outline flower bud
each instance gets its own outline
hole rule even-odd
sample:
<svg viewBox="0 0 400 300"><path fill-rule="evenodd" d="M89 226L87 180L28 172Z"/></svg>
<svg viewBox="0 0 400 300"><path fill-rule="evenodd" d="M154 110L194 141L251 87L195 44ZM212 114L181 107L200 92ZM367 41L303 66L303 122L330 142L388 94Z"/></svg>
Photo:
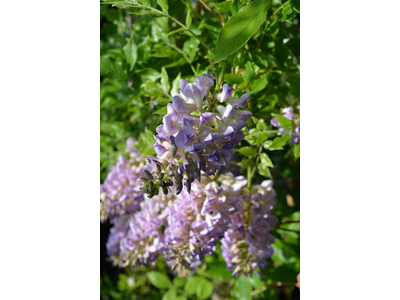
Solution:
<svg viewBox="0 0 400 300"><path fill-rule="evenodd" d="M148 179L152 180L153 179L153 175L147 170L145 169L143 170L145 175L146 175Z"/></svg>

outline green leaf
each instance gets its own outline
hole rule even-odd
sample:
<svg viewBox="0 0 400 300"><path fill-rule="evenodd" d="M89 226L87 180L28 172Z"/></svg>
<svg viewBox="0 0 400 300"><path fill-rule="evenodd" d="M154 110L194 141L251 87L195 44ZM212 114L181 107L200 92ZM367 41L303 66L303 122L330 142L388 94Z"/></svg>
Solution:
<svg viewBox="0 0 400 300"><path fill-rule="evenodd" d="M156 287L160 289L166 289L170 287L171 286L171 282L167 275L163 273L157 272L152 271L147 274L147 276L150 282Z"/></svg>
<svg viewBox="0 0 400 300"><path fill-rule="evenodd" d="M204 278L202 278L198 283L196 290L196 295L198 298L199 299L206 299L210 297L213 291L214 286L213 285L210 281Z"/></svg>
<svg viewBox="0 0 400 300"><path fill-rule="evenodd" d="M162 66L161 73L162 77L161 78L161 83L164 91L167 95L169 93L170 87L169 79L168 74L165 68L163 67Z"/></svg>
<svg viewBox="0 0 400 300"><path fill-rule="evenodd" d="M192 19L190 10L189 9L187 14L186 21L186 26L189 27L190 27L192 23Z"/></svg>
<svg viewBox="0 0 400 300"><path fill-rule="evenodd" d="M213 262L207 263L207 268L204 273L206 274L213 279L218 280L222 280L231 279L232 277L232 271L228 271L226 267L226 263L223 261L217 261Z"/></svg>
<svg viewBox="0 0 400 300"><path fill-rule="evenodd" d="M246 159L244 160L243 160L237 163L238 166L243 167L249 167L254 166L254 162L253 159Z"/></svg>
<svg viewBox="0 0 400 300"><path fill-rule="evenodd" d="M201 277L197 276L193 276L188 278L184 287L184 291L188 294L190 295L194 295L196 292L197 286L199 282L201 279Z"/></svg>
<svg viewBox="0 0 400 300"><path fill-rule="evenodd" d="M236 74L231 74L231 73L229 74L225 74L224 79L228 84L239 84L243 82L244 81L243 79L240 75Z"/></svg>
<svg viewBox="0 0 400 300"><path fill-rule="evenodd" d="M256 145L260 144L267 140L268 140L268 133L264 132L265 133L260 134L257 138L255 142Z"/></svg>
<svg viewBox="0 0 400 300"><path fill-rule="evenodd" d="M167 114L167 108L168 107L164 106L159 109L153 112L153 114L158 115L163 115L163 116Z"/></svg>
<svg viewBox="0 0 400 300"><path fill-rule="evenodd" d="M300 156L300 143L298 144L296 144L294 149L295 159L297 160Z"/></svg>
<svg viewBox="0 0 400 300"><path fill-rule="evenodd" d="M267 126L264 120L262 119L261 119L257 122L256 129L260 131L261 131L267 128Z"/></svg>
<svg viewBox="0 0 400 300"><path fill-rule="evenodd" d="M237 14L239 7L239 0L233 0L231 6L231 14L233 15Z"/></svg>
<svg viewBox="0 0 400 300"><path fill-rule="evenodd" d="M288 130L289 130L293 129L293 125L292 121L288 119L283 116L278 114L272 113L271 115L276 118L280 125L284 128Z"/></svg>
<svg viewBox="0 0 400 300"><path fill-rule="evenodd" d="M257 155L257 150L254 148L247 146L245 147L244 147L237 149L238 152L246 156L251 157Z"/></svg>
<svg viewBox="0 0 400 300"><path fill-rule="evenodd" d="M300 211L298 211L282 219L283 222L290 221L300 221Z"/></svg>
<svg viewBox="0 0 400 300"><path fill-rule="evenodd" d="M273 143L268 143L271 141L267 141L263 144L264 148L268 149L269 150L276 150L281 148L284 147L291 138L291 136L289 135L284 135L280 137L276 137L272 142Z"/></svg>
<svg viewBox="0 0 400 300"><path fill-rule="evenodd" d="M145 94L150 96L153 97L159 97L163 95L163 92L161 87L159 83L151 81L147 81L144 85Z"/></svg>
<svg viewBox="0 0 400 300"><path fill-rule="evenodd" d="M178 287L183 287L185 284L186 280L185 278L181 278L177 276L176 276L173 281L174 285L176 285Z"/></svg>
<svg viewBox="0 0 400 300"><path fill-rule="evenodd" d="M264 293L262 289L262 288L264 285L259 276L255 275L253 275L253 276L249 278L249 280L251 284L255 289L259 290L262 297L264 297Z"/></svg>
<svg viewBox="0 0 400 300"><path fill-rule="evenodd" d="M300 269L300 256L295 252L290 244L282 242L280 239L275 238L275 242L272 246L274 250L274 253L271 258L280 265L286 265L291 267L297 271L301 270Z"/></svg>
<svg viewBox="0 0 400 300"><path fill-rule="evenodd" d="M138 139L138 142L136 146L140 152L140 154L144 157L146 157L153 154L154 152L153 145L155 142L153 134L154 133L147 128L145 128L144 132L141 133Z"/></svg>
<svg viewBox="0 0 400 300"><path fill-rule="evenodd" d="M198 50L199 43L200 43L198 39L195 38L191 38L184 42L183 48L183 52L188 56L190 62L193 62L194 59Z"/></svg>
<svg viewBox="0 0 400 300"><path fill-rule="evenodd" d="M253 83L252 90L251 90L253 94L255 94L263 90L268 84L268 80L267 75L269 74L264 74L263 76L258 79L255 79Z"/></svg>
<svg viewBox="0 0 400 300"><path fill-rule="evenodd" d="M129 39L126 45L122 48L126 58L126 60L130 66L130 71L132 71L134 66L135 66L137 59L137 45L136 45L133 37Z"/></svg>
<svg viewBox="0 0 400 300"><path fill-rule="evenodd" d="M230 1L224 1L226 2L216 3L212 3L213 6L217 8L222 12L226 13L230 13L231 11L231 6L232 2Z"/></svg>
<svg viewBox="0 0 400 300"><path fill-rule="evenodd" d="M261 163L259 164L258 165L259 174L268 178L272 178L270 171L267 165Z"/></svg>
<svg viewBox="0 0 400 300"><path fill-rule="evenodd" d="M218 38L214 54L214 64L224 59L245 45L248 40L256 33L259 28L264 22L266 18L267 11L271 5L272 0L256 0L243 7L240 11L231 17L222 29Z"/></svg>
<svg viewBox="0 0 400 300"><path fill-rule="evenodd" d="M176 291L173 289L171 289L167 291L162 298L162 300L175 300L177 299L176 295Z"/></svg>
<svg viewBox="0 0 400 300"><path fill-rule="evenodd" d="M250 61L248 61L245 66L246 68L246 75L245 79L246 83L251 83L253 81L254 75L254 70Z"/></svg>
<svg viewBox="0 0 400 300"><path fill-rule="evenodd" d="M292 78L288 78L287 81L290 85L290 91L292 95L299 99L300 99L300 78L296 77L290 77Z"/></svg>
<svg viewBox="0 0 400 300"><path fill-rule="evenodd" d="M179 92L179 88L181 77L181 71L173 81L172 83L171 94L174 92Z"/></svg>
<svg viewBox="0 0 400 300"><path fill-rule="evenodd" d="M150 5L150 0L138 0L139 3L146 5Z"/></svg>
<svg viewBox="0 0 400 300"><path fill-rule="evenodd" d="M291 23L292 23L293 19L296 17L297 13L293 4L288 1L286 4L282 9L282 15L280 19L279 20L280 22L287 21Z"/></svg>
<svg viewBox="0 0 400 300"><path fill-rule="evenodd" d="M161 7L163 12L166 13L168 13L168 0L157 0L157 4Z"/></svg>
<svg viewBox="0 0 400 300"><path fill-rule="evenodd" d="M251 293L252 289L251 284L249 281L249 279L242 276L241 276L236 280L234 288L234 293L238 300L250 300L251 298Z"/></svg>
<svg viewBox="0 0 400 300"><path fill-rule="evenodd" d="M268 155L265 153L261 153L260 157L261 159L261 163L267 166L268 167L274 167L274 166Z"/></svg>

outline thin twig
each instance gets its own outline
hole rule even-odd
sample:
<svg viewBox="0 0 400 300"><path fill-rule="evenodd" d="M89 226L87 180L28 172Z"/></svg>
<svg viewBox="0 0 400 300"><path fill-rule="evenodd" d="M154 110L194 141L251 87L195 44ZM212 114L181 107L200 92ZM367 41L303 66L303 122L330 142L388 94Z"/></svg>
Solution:
<svg viewBox="0 0 400 300"><path fill-rule="evenodd" d="M291 1L292 0L289 0L287 1L281 5L281 6L276 9L272 15L273 16L279 12L287 3Z"/></svg>
<svg viewBox="0 0 400 300"><path fill-rule="evenodd" d="M301 222L299 221L283 221L279 223L275 226L277 227L284 224L299 223Z"/></svg>
<svg viewBox="0 0 400 300"><path fill-rule="evenodd" d="M203 0L199 0L199 1L207 10L211 12L214 16L215 17L219 20L222 25L224 25L224 21L221 20L214 12Z"/></svg>
<svg viewBox="0 0 400 300"><path fill-rule="evenodd" d="M188 31L192 36L199 40L199 42L207 49L205 50L209 50L209 49L205 43L188 27L167 13L164 12L147 5L142 5L138 3L132 3L132 4L124 2L115 2L109 4L116 5L121 4L121 5L139 8L146 9L153 11L158 14L167 17L178 24L179 25L184 29Z"/></svg>
<svg viewBox="0 0 400 300"><path fill-rule="evenodd" d="M172 48L181 54L190 66L195 76L197 77L197 73L196 70L192 64L190 60L183 51L174 45L170 43L169 43L168 39L163 37L164 42L170 47Z"/></svg>

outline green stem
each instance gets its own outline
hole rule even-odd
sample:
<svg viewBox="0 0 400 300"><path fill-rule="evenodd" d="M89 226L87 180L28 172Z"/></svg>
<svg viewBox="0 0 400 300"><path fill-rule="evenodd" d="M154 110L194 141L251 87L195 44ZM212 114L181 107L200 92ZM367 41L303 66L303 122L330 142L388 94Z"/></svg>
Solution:
<svg viewBox="0 0 400 300"><path fill-rule="evenodd" d="M292 0L289 0L287 1L281 5L281 6L276 9L272 15L273 16L279 12L285 5L291 1Z"/></svg>
<svg viewBox="0 0 400 300"><path fill-rule="evenodd" d="M138 4L139 3L116 2L112 2L108 4L116 5L120 4L124 6L128 6L136 8L147 9L153 11L158 14L167 17L178 24L179 25L184 29L188 31L192 36L199 40L200 43L209 51L210 51L206 44L192 31L191 32L190 28L185 25L167 13L164 12L154 8L150 6ZM105 3L103 4L107 4L109 3Z"/></svg>
<svg viewBox="0 0 400 300"><path fill-rule="evenodd" d="M260 156L262 152L262 144L259 145L257 160L256 158L256 162L252 171L250 175L252 176L250 177L253 177L257 168L258 163L260 159Z"/></svg>
<svg viewBox="0 0 400 300"><path fill-rule="evenodd" d="M252 182L252 170L250 166L248 167L247 168L247 187L250 191L251 188Z"/></svg>
<svg viewBox="0 0 400 300"><path fill-rule="evenodd" d="M196 70L192 64L190 60L183 51L174 45L170 43L169 42L167 38L163 37L162 37L164 41L168 46L172 48L178 52L183 56L186 61L190 66L195 76L198 77Z"/></svg>
<svg viewBox="0 0 400 300"><path fill-rule="evenodd" d="M190 32L192 36L199 40L199 41L209 52L209 49L205 43L192 31L191 32L190 28L185 25L167 13L164 12L157 9L155 9L149 6L139 5L138 6L149 9L165 16L169 18L173 21L177 23L179 25L184 29Z"/></svg>

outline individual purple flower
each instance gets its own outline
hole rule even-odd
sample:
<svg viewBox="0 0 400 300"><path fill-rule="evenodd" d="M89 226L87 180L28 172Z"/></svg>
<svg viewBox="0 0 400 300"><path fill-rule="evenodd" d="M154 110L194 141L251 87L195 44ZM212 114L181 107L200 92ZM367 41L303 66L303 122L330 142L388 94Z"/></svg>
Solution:
<svg viewBox="0 0 400 300"><path fill-rule="evenodd" d="M142 190L137 186L137 182L143 169L143 160L140 156L138 151L133 148L134 140L132 139L128 139L126 145L126 149L129 153L129 157L128 159L122 156L119 157L116 165L112 167L104 182L100 187L100 203L101 221L118 216L129 215L139 210L140 204L144 199Z"/></svg>
<svg viewBox="0 0 400 300"><path fill-rule="evenodd" d="M177 186L176 191L179 195L184 184L189 194L194 180L201 181L202 174L212 175L223 166L228 164L232 156L235 146L243 140L244 135L241 129L246 126L246 120L251 116L251 112L239 109L247 104L251 94L247 93L238 98L232 96L234 90L226 84L223 85L222 93L216 95L213 100L210 94L210 89L214 84L214 78L211 74L207 74L195 79L194 83L190 83L183 79L180 83L180 93L173 96L172 104L168 104L168 113L163 119L163 125L157 128L156 142L154 148L157 154L157 165L161 168L147 168L154 173L141 182L143 190L150 195L156 195L160 186L165 193L169 193L166 174L173 174L168 179ZM217 105L219 100L223 105Z"/></svg>

